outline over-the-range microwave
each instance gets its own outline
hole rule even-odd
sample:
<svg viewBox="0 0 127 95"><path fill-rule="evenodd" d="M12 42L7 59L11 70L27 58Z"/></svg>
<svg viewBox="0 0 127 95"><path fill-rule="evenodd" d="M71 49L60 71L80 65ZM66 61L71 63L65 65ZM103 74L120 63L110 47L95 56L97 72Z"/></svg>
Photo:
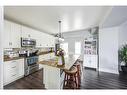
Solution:
<svg viewBox="0 0 127 95"><path fill-rule="evenodd" d="M32 47L36 46L36 40L35 39L27 38L21 38L21 47Z"/></svg>

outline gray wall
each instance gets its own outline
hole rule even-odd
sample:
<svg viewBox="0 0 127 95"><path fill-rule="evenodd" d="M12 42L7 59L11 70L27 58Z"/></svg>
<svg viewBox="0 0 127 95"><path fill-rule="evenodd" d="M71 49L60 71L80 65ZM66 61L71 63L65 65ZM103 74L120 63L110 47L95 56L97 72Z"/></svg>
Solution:
<svg viewBox="0 0 127 95"><path fill-rule="evenodd" d="M119 49L123 44L127 44L127 21L125 22L124 23L120 25L119 32L120 30L119 35Z"/></svg>

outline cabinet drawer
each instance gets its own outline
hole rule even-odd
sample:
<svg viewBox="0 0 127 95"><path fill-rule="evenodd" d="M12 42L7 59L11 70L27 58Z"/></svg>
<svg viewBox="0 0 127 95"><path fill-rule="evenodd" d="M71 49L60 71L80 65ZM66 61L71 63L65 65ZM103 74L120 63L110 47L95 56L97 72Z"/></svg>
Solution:
<svg viewBox="0 0 127 95"><path fill-rule="evenodd" d="M24 59L17 59L19 60L8 61L4 62L4 85L8 85L7 84L12 82L18 79L24 75Z"/></svg>

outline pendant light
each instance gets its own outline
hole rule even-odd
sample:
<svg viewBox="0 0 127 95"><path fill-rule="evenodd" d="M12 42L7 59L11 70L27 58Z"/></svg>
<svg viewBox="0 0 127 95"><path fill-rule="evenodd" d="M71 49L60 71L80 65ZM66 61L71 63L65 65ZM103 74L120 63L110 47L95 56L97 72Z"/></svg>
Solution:
<svg viewBox="0 0 127 95"><path fill-rule="evenodd" d="M60 43L64 41L61 30L61 21L57 21L59 22L59 28L58 39L59 44Z"/></svg>

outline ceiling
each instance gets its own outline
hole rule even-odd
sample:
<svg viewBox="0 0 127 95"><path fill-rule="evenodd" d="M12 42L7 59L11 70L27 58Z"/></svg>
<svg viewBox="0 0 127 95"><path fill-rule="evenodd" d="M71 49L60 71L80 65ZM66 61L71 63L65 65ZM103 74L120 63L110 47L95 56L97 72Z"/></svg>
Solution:
<svg viewBox="0 0 127 95"><path fill-rule="evenodd" d="M40 31L49 33L53 34L58 33L58 21L61 20L62 22L62 32L74 31L88 28L92 26L96 26L100 24L101 22L105 17L111 7L105 6L5 6L4 9L4 13L5 19L11 20L19 23L30 27L33 28L40 30Z"/></svg>
<svg viewBox="0 0 127 95"><path fill-rule="evenodd" d="M117 6L113 7L110 13L106 19L105 20L102 26L103 27L109 27L118 26L126 21L127 21L127 6Z"/></svg>

